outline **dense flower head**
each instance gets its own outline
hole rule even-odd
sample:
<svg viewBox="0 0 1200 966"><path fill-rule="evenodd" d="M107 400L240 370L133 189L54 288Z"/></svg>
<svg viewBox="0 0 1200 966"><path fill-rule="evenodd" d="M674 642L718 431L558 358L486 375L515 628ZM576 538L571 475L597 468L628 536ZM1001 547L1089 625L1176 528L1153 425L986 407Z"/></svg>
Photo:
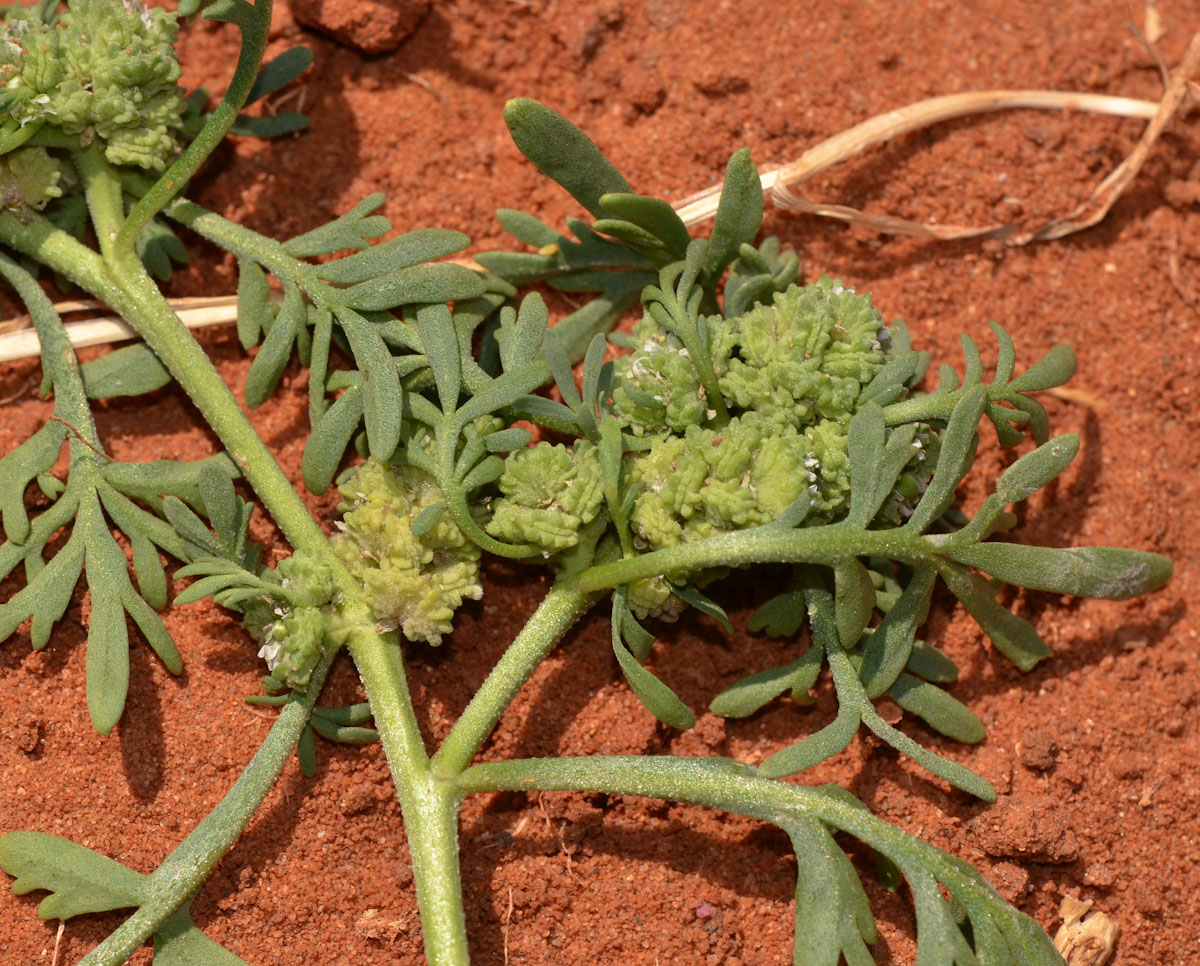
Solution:
<svg viewBox="0 0 1200 966"><path fill-rule="evenodd" d="M9 7L0 36L0 127L13 128L43 123L80 137L81 145L99 137L109 162L162 171L176 147L175 133L181 128L185 99L177 84L181 71L173 46L177 35L176 14L161 9L144 7L138 0L73 0L54 26L43 24L33 8Z"/></svg>
<svg viewBox="0 0 1200 966"><path fill-rule="evenodd" d="M261 645L258 655L266 661L270 677L266 680L270 690L305 689L331 635L330 616L326 607L335 595L334 579L328 568L313 555L303 552L280 561L275 571L266 573L267 579L278 584L283 591L282 595L253 599L244 609L244 625Z"/></svg>
<svg viewBox="0 0 1200 966"><path fill-rule="evenodd" d="M532 448L517 451L506 460L504 473L497 482L502 495L494 502L492 519L487 523L487 532L499 539L518 544L535 544L548 554L576 546L581 528L596 518L603 505L603 482L594 444L580 439L570 450L565 446L542 442Z"/></svg>
<svg viewBox="0 0 1200 966"><path fill-rule="evenodd" d="M341 531L332 541L337 554L365 588L365 598L382 630L399 629L408 640L420 640L436 645L452 630L452 617L464 600L482 597L479 570L480 548L466 537L449 512L442 512L434 524L419 536L414 533L414 524L421 511L445 501L442 492L428 472L409 465L394 466L368 459L339 488L343 497Z"/></svg>
<svg viewBox="0 0 1200 966"><path fill-rule="evenodd" d="M63 170L57 161L41 148L24 148L0 157L0 206L12 212L22 219L26 218L31 210L41 210L49 201L62 196Z"/></svg>

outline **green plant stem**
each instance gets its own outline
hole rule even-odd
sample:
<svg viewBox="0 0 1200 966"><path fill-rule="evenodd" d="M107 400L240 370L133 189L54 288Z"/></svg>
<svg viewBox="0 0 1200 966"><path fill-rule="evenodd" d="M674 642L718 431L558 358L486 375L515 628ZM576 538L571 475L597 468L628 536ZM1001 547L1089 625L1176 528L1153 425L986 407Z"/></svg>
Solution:
<svg viewBox="0 0 1200 966"><path fill-rule="evenodd" d="M593 602L592 596L556 583L490 673L432 759L433 773L450 779L466 768L513 699L538 666Z"/></svg>
<svg viewBox="0 0 1200 966"><path fill-rule="evenodd" d="M214 150L218 147L237 118L255 81L267 46L273 4L271 0L256 0L253 4L238 4L233 18L242 32L242 42L234 74L226 93L195 138L175 162L142 197L130 212L115 241L114 248L121 252L132 253L137 238L155 215L178 194Z"/></svg>
<svg viewBox="0 0 1200 966"><path fill-rule="evenodd" d="M89 147L73 152L74 161L84 187L86 200L100 246L102 257L111 262L114 258L116 243L124 221L124 204L120 176L114 167L107 162L98 143L94 141Z"/></svg>
<svg viewBox="0 0 1200 966"><path fill-rule="evenodd" d="M426 955L431 966L465 966L469 961L458 855L457 814L461 798L454 786L433 774L417 725L405 679L399 643L394 637L388 642L375 635L358 634L347 643L368 696L383 749L388 760L401 810L409 847Z"/></svg>
<svg viewBox="0 0 1200 966"><path fill-rule="evenodd" d="M733 532L592 567L572 579L573 587L580 592L591 593L650 577L683 573L719 566L740 566L753 563L819 563L833 559L863 556L878 556L909 563L927 559L935 552L935 545L927 538L897 529L870 531L840 524L798 529L762 528Z"/></svg>
<svg viewBox="0 0 1200 966"><path fill-rule="evenodd" d="M380 638L360 597L361 589L331 550L321 530L201 348L179 320L135 257L113 253L121 264L111 265L39 217L25 225L6 212L0 212L0 239L57 270L110 305L142 335L197 406L293 547L316 553L328 563L345 598L340 611L350 632L348 645L367 691L392 773L411 844L414 876L430 963L452 966L468 962L457 850L457 795L449 784L432 776L412 707L396 642ZM303 726L301 721L292 740L293 744ZM142 925L123 935L132 936Z"/></svg>
<svg viewBox="0 0 1200 966"><path fill-rule="evenodd" d="M727 759L672 756L589 756L576 758L530 759L472 765L456 779L456 787L464 794L509 791L590 791L641 796L705 806L778 824L793 815L814 819L844 831L888 855L920 853L922 864L935 868L942 882L965 881L957 861L924 842L873 816L861 803L837 789L831 794L825 786L807 787L757 776L752 768Z"/></svg>
<svg viewBox="0 0 1200 966"><path fill-rule="evenodd" d="M126 961L200 886L237 840L276 781L310 717L313 707L337 652L331 649L314 670L309 690L282 708L267 737L234 785L220 802L149 877L148 887L153 890L154 900L140 908L103 942L80 961L79 966L118 966Z"/></svg>

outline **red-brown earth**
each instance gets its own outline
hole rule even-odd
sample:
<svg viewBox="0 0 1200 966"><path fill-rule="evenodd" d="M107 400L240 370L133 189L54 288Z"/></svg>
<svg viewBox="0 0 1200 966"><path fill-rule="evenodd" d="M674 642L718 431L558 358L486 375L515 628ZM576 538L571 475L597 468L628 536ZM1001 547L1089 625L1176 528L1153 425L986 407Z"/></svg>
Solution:
<svg viewBox="0 0 1200 966"><path fill-rule="evenodd" d="M806 279L828 272L871 294L887 317L903 317L937 362L957 363L960 331L991 348L988 319L1005 324L1027 364L1061 340L1080 355L1075 397L1048 399L1054 430L1080 432L1084 447L1073 467L1022 511L1021 540L1056 545L1100 543L1151 549L1174 557L1177 573L1164 591L1130 603L1085 602L1029 592L1006 601L1037 626L1056 654L1026 675L999 658L948 596L938 597L926 631L963 669L951 692L975 710L989 730L981 746L958 746L907 720L910 733L986 775L1001 793L992 807L952 791L866 736L803 780L841 782L880 816L977 865L1007 898L1053 931L1063 895L1086 897L1120 923L1118 966L1190 963L1199 959L1200 643L1190 602L1198 590L1194 512L1200 501L1200 211L1195 117L1175 121L1135 183L1100 226L1061 241L1011 249L995 242L936 243L883 236L797 215L770 212L764 229L803 251ZM381 189L397 231L435 224L469 232L480 249L506 244L492 214L496 206L523 207L559 226L575 205L517 155L500 114L507 97L538 96L590 131L639 191L676 200L718 180L730 151L747 144L760 166L782 162L865 117L935 94L998 88L1057 88L1158 98L1161 75L1129 23L1144 11L1117 0L797 3L640 1L462 0L434 5L395 51L372 57L298 26L285 5L277 11L271 53L304 42L316 57L288 106L312 117L309 134L277 142L234 140L192 185L191 196L231 218L280 237L309 229ZM462 857L473 950L477 963L767 964L790 962L793 863L784 834L747 820L671 804L597 795L475 797L462 810ZM0 647L0 828L58 832L149 872L224 794L269 727L273 713L245 705L263 670L240 626L209 602L170 610L165 618L186 659L184 675L173 679L138 640L125 718L107 739L90 729L83 698L83 621L90 605L82 588L46 650L33 654L24 631ZM316 780L304 780L293 761L249 829L199 895L193 913L211 935L255 965L422 962L407 850L381 749L322 746ZM1143 121L1022 111L959 121L895 140L829 172L805 190L810 197L943 224L1038 223L1072 208L1137 141ZM831 720L835 704L825 682L815 709L780 701L751 720L725 723L708 713L684 734L658 727L621 680L600 618L584 622L522 692L484 756L661 752L723 754L751 763ZM547 586L526 570L489 566L486 599L463 609L453 639L441 649L410 648L412 685L427 738L442 737ZM695 709L747 671L788 661L798 648L740 632L727 641L709 621L691 615L665 631L654 669ZM98 425L111 455L131 459L207 456L217 445L180 393L99 405ZM36 920L36 901L0 887L0 947L8 964L50 964L57 923ZM253 420L295 480L306 427L302 371L295 367ZM0 367L0 452L26 438L52 410L35 396L40 369L33 360ZM183 28L184 82L222 92L237 48L232 28L202 23ZM880 928L879 963L911 963L914 929L906 896L885 893L861 866ZM170 294L226 294L234 289L234 263L197 242L191 265L171 283ZM1189 0L1159 0L1162 58L1175 63L1200 19ZM74 962L120 920L111 914L68 922L57 961ZM248 363L228 329L202 338L227 380L240 386ZM1005 460L990 438L963 499L978 500ZM728 581L722 589L737 624L767 591ZM360 694L350 664L337 668L329 696L335 704ZM278 549L276 534L260 519L253 535ZM308 500L330 526L333 499Z"/></svg>

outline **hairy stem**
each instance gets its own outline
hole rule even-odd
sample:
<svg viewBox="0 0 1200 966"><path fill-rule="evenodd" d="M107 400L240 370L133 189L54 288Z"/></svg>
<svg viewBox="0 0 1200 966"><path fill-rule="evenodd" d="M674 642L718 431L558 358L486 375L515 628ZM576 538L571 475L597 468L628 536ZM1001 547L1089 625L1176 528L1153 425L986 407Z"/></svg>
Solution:
<svg viewBox="0 0 1200 966"><path fill-rule="evenodd" d="M267 44L273 4L271 0L255 0L254 5L240 4L235 20L241 31L242 42L234 75L222 101L209 117L196 137L175 162L142 197L130 213L115 241L115 250L132 253L137 237L155 215L178 194L223 139L244 105L256 78Z"/></svg>
<svg viewBox="0 0 1200 966"><path fill-rule="evenodd" d="M457 813L461 798L454 786L433 775L413 710L403 670L400 647L392 634L387 641L376 635L361 634L351 638L348 645L370 701L380 739L391 770L409 847L426 956L431 966L464 966L469 960L458 854Z"/></svg>
<svg viewBox="0 0 1200 966"><path fill-rule="evenodd" d="M753 563L816 563L856 556L879 556L910 563L928 558L935 550L927 539L898 529L869 531L840 524L797 529L765 527L729 533L592 567L575 577L572 582L577 591L589 593L611 588L644 578L683 573L719 566L740 566Z"/></svg>
<svg viewBox="0 0 1200 966"><path fill-rule="evenodd" d="M84 188L86 199L103 258L111 262L114 258L116 240L124 223L124 204L120 176L114 167L105 160L100 144L94 141L89 147L73 152L74 161Z"/></svg>

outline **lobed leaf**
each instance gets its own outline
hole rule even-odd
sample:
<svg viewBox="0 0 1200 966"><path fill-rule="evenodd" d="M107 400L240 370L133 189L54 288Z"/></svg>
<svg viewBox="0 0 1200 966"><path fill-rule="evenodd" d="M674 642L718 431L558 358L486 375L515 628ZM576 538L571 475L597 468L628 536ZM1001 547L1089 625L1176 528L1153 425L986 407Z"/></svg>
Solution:
<svg viewBox="0 0 1200 966"><path fill-rule="evenodd" d="M381 193L374 193L367 197L347 213L320 227L291 239L283 244L284 251L296 259L327 254L346 249L360 250L369 247L368 239L378 238L391 229L390 221L385 217L371 214L384 204L385 196Z"/></svg>
<svg viewBox="0 0 1200 966"><path fill-rule="evenodd" d="M797 966L838 966L844 956L845 966L873 966L874 958L867 947L877 940L877 930L865 892L853 866L824 825L813 819L794 817L778 822L790 838L797 860L797 881L795 893L795 925L793 963Z"/></svg>
<svg viewBox="0 0 1200 966"><path fill-rule="evenodd" d="M15 878L12 888L15 895L24 895L36 890L45 890L51 893L38 904L38 916L42 919L65 919L80 915L138 906L147 900L145 877L114 860L60 836L28 831L15 831L0 837L0 867Z"/></svg>
<svg viewBox="0 0 1200 966"><path fill-rule="evenodd" d="M694 715L671 689L640 664L625 644L622 633L623 626L622 611L627 609L627 588L621 587L613 594L612 639L613 650L623 674L637 698L656 718L673 727L684 729L693 727L695 723Z"/></svg>
<svg viewBox="0 0 1200 966"><path fill-rule="evenodd" d="M605 216L600 200L605 194L630 192L630 186L587 135L564 117L538 101L525 98L517 98L507 102L504 109L504 118L516 146L541 172L563 187L587 210L598 219Z"/></svg>

